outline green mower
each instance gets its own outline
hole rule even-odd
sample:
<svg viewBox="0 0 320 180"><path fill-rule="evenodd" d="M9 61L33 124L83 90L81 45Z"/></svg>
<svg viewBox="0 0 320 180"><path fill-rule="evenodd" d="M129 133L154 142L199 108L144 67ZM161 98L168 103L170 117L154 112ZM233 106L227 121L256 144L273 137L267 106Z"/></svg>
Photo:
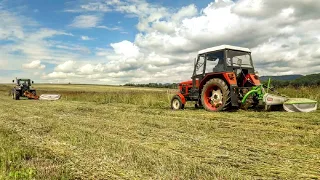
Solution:
<svg viewBox="0 0 320 180"><path fill-rule="evenodd" d="M284 95L282 95L271 88L270 89L270 84L271 80L269 78L267 86L263 85L257 86L252 87L252 88L243 98L241 102L242 106L242 107L247 108L246 105L248 100L250 96L252 96L256 97L259 101L259 105L263 105L265 106L265 110L269 110L274 106L280 107L282 106L285 111L290 112L309 112L316 111L317 109L317 101L312 100L304 98L290 98ZM276 93L277 95L269 93L269 89L270 90Z"/></svg>

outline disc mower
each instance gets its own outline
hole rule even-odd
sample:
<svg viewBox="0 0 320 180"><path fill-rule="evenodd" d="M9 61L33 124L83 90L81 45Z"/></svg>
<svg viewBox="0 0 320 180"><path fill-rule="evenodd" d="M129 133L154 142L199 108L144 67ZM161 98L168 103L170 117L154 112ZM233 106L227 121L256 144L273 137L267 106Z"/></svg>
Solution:
<svg viewBox="0 0 320 180"><path fill-rule="evenodd" d="M29 79L20 79L16 78L16 83L12 90L12 98L19 101L20 97L24 97L29 99L42 100L56 100L60 99L60 95L58 94L43 94L40 96L37 95L36 90L30 85L34 84L34 81L32 81ZM15 79L11 82L15 83Z"/></svg>
<svg viewBox="0 0 320 180"><path fill-rule="evenodd" d="M194 68L191 80L182 82L178 84L179 92L171 100L171 108L175 110L183 109L187 101L191 101L195 102L195 108L202 107L208 111L214 112L232 109L245 109L263 106L268 110L276 106L281 106L285 110L291 112L309 112L317 109L317 101L299 98L289 98L278 93L274 93L274 89L270 88L270 78L267 86L260 83L257 71L255 72L251 55L251 51L247 48L225 45L215 47L209 48L199 51L194 63ZM273 90L273 93L268 92Z"/></svg>

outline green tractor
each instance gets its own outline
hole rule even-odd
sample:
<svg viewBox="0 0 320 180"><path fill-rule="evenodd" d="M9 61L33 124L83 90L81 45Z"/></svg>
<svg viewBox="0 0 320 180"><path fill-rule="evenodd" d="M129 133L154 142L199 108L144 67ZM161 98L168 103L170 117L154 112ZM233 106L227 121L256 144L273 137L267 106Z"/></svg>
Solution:
<svg viewBox="0 0 320 180"><path fill-rule="evenodd" d="M11 82L16 83L12 90L12 98L15 100L19 100L21 96L22 97L25 97L29 99L36 99L40 98L36 95L36 90L31 87L31 86L34 82L29 79L17 79L16 77L16 81L14 80Z"/></svg>

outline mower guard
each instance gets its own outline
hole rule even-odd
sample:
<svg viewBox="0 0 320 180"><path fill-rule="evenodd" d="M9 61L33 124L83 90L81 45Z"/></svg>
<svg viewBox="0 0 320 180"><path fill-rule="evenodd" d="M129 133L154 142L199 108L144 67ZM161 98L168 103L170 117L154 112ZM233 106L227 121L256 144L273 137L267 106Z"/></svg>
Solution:
<svg viewBox="0 0 320 180"><path fill-rule="evenodd" d="M283 109L288 112L309 112L316 111L317 109L317 101L312 100L304 98L288 98L283 96L267 93L263 96L263 100L267 106L279 105L283 105Z"/></svg>
<svg viewBox="0 0 320 180"><path fill-rule="evenodd" d="M289 98L288 100L284 102L283 107L287 112L309 112L316 111L317 109L317 101L312 100L303 98Z"/></svg>
<svg viewBox="0 0 320 180"><path fill-rule="evenodd" d="M47 100L51 101L58 100L62 97L61 96L60 94L42 94L39 98L39 100Z"/></svg>

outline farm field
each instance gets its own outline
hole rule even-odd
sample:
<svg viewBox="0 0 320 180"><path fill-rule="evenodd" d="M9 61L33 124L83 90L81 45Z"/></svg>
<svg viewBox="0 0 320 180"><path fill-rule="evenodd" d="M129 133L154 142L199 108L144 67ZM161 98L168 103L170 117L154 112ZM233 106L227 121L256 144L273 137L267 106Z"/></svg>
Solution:
<svg viewBox="0 0 320 180"><path fill-rule="evenodd" d="M58 101L14 100L8 95L11 85L0 85L0 179L68 179L316 179L320 177L320 110L310 113L264 112L238 110L234 112L211 113L201 109L195 109L192 104L188 105L185 110L175 111L170 110L170 99L174 90L109 86L81 85L34 85L39 94L46 93L57 93L62 94L62 99ZM284 93L291 97L304 97L316 100L320 103L320 87L294 89L290 88L279 89L279 93Z"/></svg>

